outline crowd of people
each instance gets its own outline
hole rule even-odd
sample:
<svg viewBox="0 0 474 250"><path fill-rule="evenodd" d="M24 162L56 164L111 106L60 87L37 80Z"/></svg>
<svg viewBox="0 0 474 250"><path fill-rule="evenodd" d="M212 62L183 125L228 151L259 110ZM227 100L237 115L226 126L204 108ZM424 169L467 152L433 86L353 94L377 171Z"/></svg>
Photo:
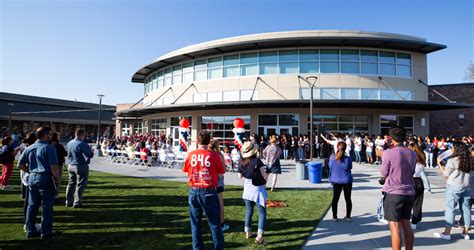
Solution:
<svg viewBox="0 0 474 250"><path fill-rule="evenodd" d="M93 149L85 142L86 134L84 130L80 129L76 130L74 139L69 142L65 148L60 142L60 135L47 127L40 127L34 132L26 134L21 140L21 144L15 144L12 136L3 131L2 147L0 154L2 169L1 189L6 190L10 189L10 178L13 168L14 161L18 154L18 165L20 173L21 198L24 202L23 210L24 222L24 229L27 239L40 237L44 239L60 236L61 231L53 231L53 206L60 201L61 185L61 180L64 166L67 162L68 182L65 194L65 206L77 209L82 208L83 194L88 182L90 160L94 155ZM41 224L36 224L37 214L41 206Z"/></svg>
<svg viewBox="0 0 474 250"><path fill-rule="evenodd" d="M314 157L326 159L330 170L328 180L332 185L333 193L331 208L334 222L338 221L338 202L343 192L346 203L345 221L351 221L352 201L351 196L353 180L352 169L353 163L380 164L382 196L377 208L377 217L381 223L389 224L393 249L400 249L403 237L406 249L413 249L413 231L422 220L424 191L430 191L429 181L425 173L424 168L439 168L442 175L446 180L445 230L434 235L449 241L452 227L463 227L462 236L469 240L471 210L474 197L474 137L430 137L406 136L404 129L397 127L390 130L390 134L374 136L331 133L316 135L311 146L309 136L272 135L267 138L252 133L241 147L231 147L212 137L209 132L201 131L197 137L197 147L188 153L182 170L188 174L190 218L193 248L200 249L204 247L201 235L201 222L203 214L207 216L214 249L224 249L223 232L230 229L225 222L224 203L224 176L226 170L235 171L243 181L243 198L245 205L244 232L247 239L254 238L257 244L266 245L264 236L267 212L266 203L268 196L266 188L269 175L274 175L269 191L276 191L277 176L281 174L281 160L303 160ZM2 168L1 189L8 189L15 156L20 154L18 166L21 170L22 196L25 202L24 208L25 230L27 238L40 236L46 238L57 235L52 230L53 204L60 194L63 165L68 164L68 184L66 189L65 206L81 209L83 193L88 181L89 161L93 156L93 150L85 141L85 132L77 129L75 138L64 148L59 141L59 135L44 127L25 136L20 144L15 144L15 139L8 135L3 137L0 157ZM162 134L157 136L150 134L134 135L102 140L101 149L107 155L110 149L124 149L149 155L158 150L173 150L173 141ZM252 234L252 218L255 205L258 211L258 231ZM34 224L40 204L42 208L42 225ZM462 218L456 222L454 218L456 205L461 210ZM309 156L311 147L314 154Z"/></svg>

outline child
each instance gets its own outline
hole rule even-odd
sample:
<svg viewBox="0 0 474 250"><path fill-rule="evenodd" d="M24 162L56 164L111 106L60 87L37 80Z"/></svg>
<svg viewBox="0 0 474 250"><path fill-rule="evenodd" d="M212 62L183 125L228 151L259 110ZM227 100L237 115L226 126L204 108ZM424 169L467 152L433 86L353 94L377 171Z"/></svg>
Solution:
<svg viewBox="0 0 474 250"><path fill-rule="evenodd" d="M233 172L232 162L231 157L231 152L228 146L226 145L225 144L223 151L224 158L225 162L226 169L230 169L231 172Z"/></svg>

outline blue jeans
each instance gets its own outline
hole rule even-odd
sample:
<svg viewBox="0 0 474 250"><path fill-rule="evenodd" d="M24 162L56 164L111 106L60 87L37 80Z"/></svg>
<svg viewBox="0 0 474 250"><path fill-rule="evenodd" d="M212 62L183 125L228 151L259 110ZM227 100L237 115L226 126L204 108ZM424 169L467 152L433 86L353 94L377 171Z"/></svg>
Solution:
<svg viewBox="0 0 474 250"><path fill-rule="evenodd" d="M355 152L356 162L361 162L361 151L353 151Z"/></svg>
<svg viewBox="0 0 474 250"><path fill-rule="evenodd" d="M252 217L253 215L254 208L254 204L257 206L258 210L258 233L263 235L266 221L266 208L252 201L244 199L246 207L245 226L244 232L251 232Z"/></svg>
<svg viewBox="0 0 474 250"><path fill-rule="evenodd" d="M470 217L471 219L471 210L469 206L470 196L469 189L465 188L462 188L450 185L447 185L446 190L445 216L445 220L446 226L452 227L454 223L455 215L455 210L456 204L458 204L463 214L463 218L467 218L464 223L465 228L470 228L471 222Z"/></svg>
<svg viewBox="0 0 474 250"><path fill-rule="evenodd" d="M192 234L192 243L193 249L205 249L202 237L201 224L203 212L204 212L207 218L212 237L213 249L224 249L224 239L220 221L220 207L216 189L197 189L189 188L189 198L188 200L190 212L190 219Z"/></svg>
<svg viewBox="0 0 474 250"><path fill-rule="evenodd" d="M27 237L31 237L37 233L35 226L36 218L40 204L42 209L41 224L41 232L42 236L48 236L52 234L53 216L53 208L55 197L55 190L52 178L52 176L48 174L41 175L32 173L29 177L29 193L27 213L26 220L26 233Z"/></svg>
<svg viewBox="0 0 474 250"><path fill-rule="evenodd" d="M431 188L430 183L426 174L423 169L420 174L420 178L422 179L425 190L430 191L431 191Z"/></svg>
<svg viewBox="0 0 474 250"><path fill-rule="evenodd" d="M283 157L284 159L288 159L288 155L289 151L288 149L284 149L283 152Z"/></svg>
<svg viewBox="0 0 474 250"><path fill-rule="evenodd" d="M304 159L304 148L302 147L298 147L297 152L297 156L298 160L300 160Z"/></svg>
<svg viewBox="0 0 474 250"><path fill-rule="evenodd" d="M383 213L383 204L385 195L383 194L379 202L379 204L377 208L377 219L380 220L384 218Z"/></svg>

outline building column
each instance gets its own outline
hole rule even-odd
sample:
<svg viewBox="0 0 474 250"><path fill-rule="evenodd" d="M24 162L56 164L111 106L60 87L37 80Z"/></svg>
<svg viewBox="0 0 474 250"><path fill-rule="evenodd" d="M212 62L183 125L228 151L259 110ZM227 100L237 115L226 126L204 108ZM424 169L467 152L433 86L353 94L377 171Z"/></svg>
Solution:
<svg viewBox="0 0 474 250"><path fill-rule="evenodd" d="M193 115L192 118L191 125L192 123L191 136L191 142L190 147L193 148L197 148L197 136L198 134L201 130L201 116L195 115Z"/></svg>

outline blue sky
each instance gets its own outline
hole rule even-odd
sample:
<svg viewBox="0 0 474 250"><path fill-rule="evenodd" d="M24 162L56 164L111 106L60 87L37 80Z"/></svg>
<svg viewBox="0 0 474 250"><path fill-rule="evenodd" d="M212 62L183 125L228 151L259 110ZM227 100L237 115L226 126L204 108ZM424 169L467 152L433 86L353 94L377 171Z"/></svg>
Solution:
<svg viewBox="0 0 474 250"><path fill-rule="evenodd" d="M446 44L449 48L428 55L429 77L430 84L462 82L469 62L474 60L474 34L473 1L469 0L399 0L395 1L331 0L306 1L296 0L281 1L277 0L270 1L244 0L239 1L209 0L194 1L108 0L53 0L49 1L29 0L0 0L0 7L0 58L0 91L92 102L98 102L97 93L105 94L104 103L111 104L138 101L143 95L142 85L130 81L132 74L164 53L192 44L225 37L263 32L311 29L341 29L392 32L422 37L436 43Z"/></svg>

